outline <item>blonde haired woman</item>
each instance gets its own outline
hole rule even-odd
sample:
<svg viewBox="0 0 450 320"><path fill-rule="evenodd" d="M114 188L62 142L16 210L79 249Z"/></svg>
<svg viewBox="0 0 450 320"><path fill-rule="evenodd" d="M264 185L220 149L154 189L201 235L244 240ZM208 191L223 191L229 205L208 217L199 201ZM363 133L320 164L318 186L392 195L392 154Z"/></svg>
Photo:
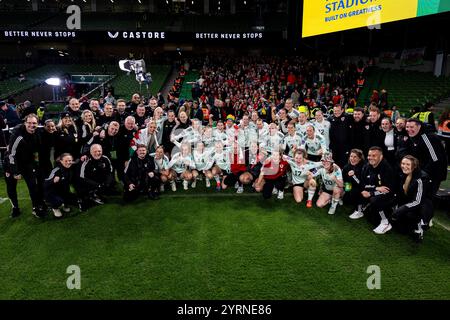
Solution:
<svg viewBox="0 0 450 320"><path fill-rule="evenodd" d="M81 127L80 133L81 135L80 140L81 144L83 144L90 140L96 131L95 131L97 127L95 117L92 111L90 110L84 110L81 115L82 124Z"/></svg>

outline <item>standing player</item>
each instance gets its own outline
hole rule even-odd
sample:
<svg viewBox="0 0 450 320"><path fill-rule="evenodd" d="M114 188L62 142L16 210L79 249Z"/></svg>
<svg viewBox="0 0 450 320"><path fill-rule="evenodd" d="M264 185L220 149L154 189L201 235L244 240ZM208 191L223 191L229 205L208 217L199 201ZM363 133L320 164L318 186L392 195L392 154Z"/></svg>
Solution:
<svg viewBox="0 0 450 320"><path fill-rule="evenodd" d="M315 114L315 118L312 122L316 130L316 132L323 136L325 140L325 144L328 149L330 142L329 134L330 128L330 123L328 120L324 119L323 113L321 110L317 110Z"/></svg>
<svg viewBox="0 0 450 320"><path fill-rule="evenodd" d="M288 134L284 137L284 142L282 143L286 146L285 153L291 157L295 156L294 155L295 150L300 148L302 145L302 138L300 134L295 130L295 124L294 122L290 122L287 126L288 130Z"/></svg>
<svg viewBox="0 0 450 320"><path fill-rule="evenodd" d="M304 143L302 144L301 148L307 151L308 158L310 161L319 162L323 154L327 152L326 144L324 138L320 135L316 134L314 126L311 124L309 124L306 129L306 135L304 139Z"/></svg>
<svg viewBox="0 0 450 320"><path fill-rule="evenodd" d="M269 129L268 134L262 137L260 145L260 148L263 148L268 154L269 155L275 150L277 151L285 149L284 144L284 135L279 131L277 126L274 122L269 125Z"/></svg>
<svg viewBox="0 0 450 320"><path fill-rule="evenodd" d="M296 129L297 131L301 136L303 139L306 135L306 129L309 124L307 117L305 113L301 112L299 115L298 119L298 123L296 125Z"/></svg>

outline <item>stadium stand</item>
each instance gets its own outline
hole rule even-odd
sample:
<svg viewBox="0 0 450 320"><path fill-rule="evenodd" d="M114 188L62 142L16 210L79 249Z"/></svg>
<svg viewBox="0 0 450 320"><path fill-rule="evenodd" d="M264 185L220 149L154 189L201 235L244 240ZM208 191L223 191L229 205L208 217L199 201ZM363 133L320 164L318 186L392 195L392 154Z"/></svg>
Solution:
<svg viewBox="0 0 450 320"><path fill-rule="evenodd" d="M426 73L414 71L392 70L374 68L368 72L368 78L365 86L361 92L358 101L358 105L368 105L370 102L370 98L373 90L380 90L385 89L388 93L390 106L396 105L401 113L409 114L411 107L421 106L428 101L436 103L443 99L447 98L450 94L450 78L446 77L436 77L431 73Z"/></svg>

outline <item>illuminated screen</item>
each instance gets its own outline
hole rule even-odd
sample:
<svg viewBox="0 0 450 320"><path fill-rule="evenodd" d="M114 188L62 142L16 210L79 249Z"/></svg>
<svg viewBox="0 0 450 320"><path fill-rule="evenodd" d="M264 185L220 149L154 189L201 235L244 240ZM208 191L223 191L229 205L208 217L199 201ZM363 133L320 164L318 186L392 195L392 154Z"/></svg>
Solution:
<svg viewBox="0 0 450 320"><path fill-rule="evenodd" d="M302 36L306 37L334 32L367 26L372 28L383 23L418 17L450 11L450 0L304 0L303 19L303 29Z"/></svg>

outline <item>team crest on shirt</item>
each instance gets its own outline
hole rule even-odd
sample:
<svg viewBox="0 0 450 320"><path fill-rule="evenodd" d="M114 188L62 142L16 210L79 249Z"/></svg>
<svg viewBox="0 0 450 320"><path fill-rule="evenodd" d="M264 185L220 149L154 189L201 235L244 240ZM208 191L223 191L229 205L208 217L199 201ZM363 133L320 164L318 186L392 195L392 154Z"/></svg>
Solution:
<svg viewBox="0 0 450 320"><path fill-rule="evenodd" d="M369 125L366 125L365 128L367 130L369 130Z"/></svg>
<svg viewBox="0 0 450 320"><path fill-rule="evenodd" d="M341 121L344 122L345 120L344 116L343 118L342 116Z"/></svg>

